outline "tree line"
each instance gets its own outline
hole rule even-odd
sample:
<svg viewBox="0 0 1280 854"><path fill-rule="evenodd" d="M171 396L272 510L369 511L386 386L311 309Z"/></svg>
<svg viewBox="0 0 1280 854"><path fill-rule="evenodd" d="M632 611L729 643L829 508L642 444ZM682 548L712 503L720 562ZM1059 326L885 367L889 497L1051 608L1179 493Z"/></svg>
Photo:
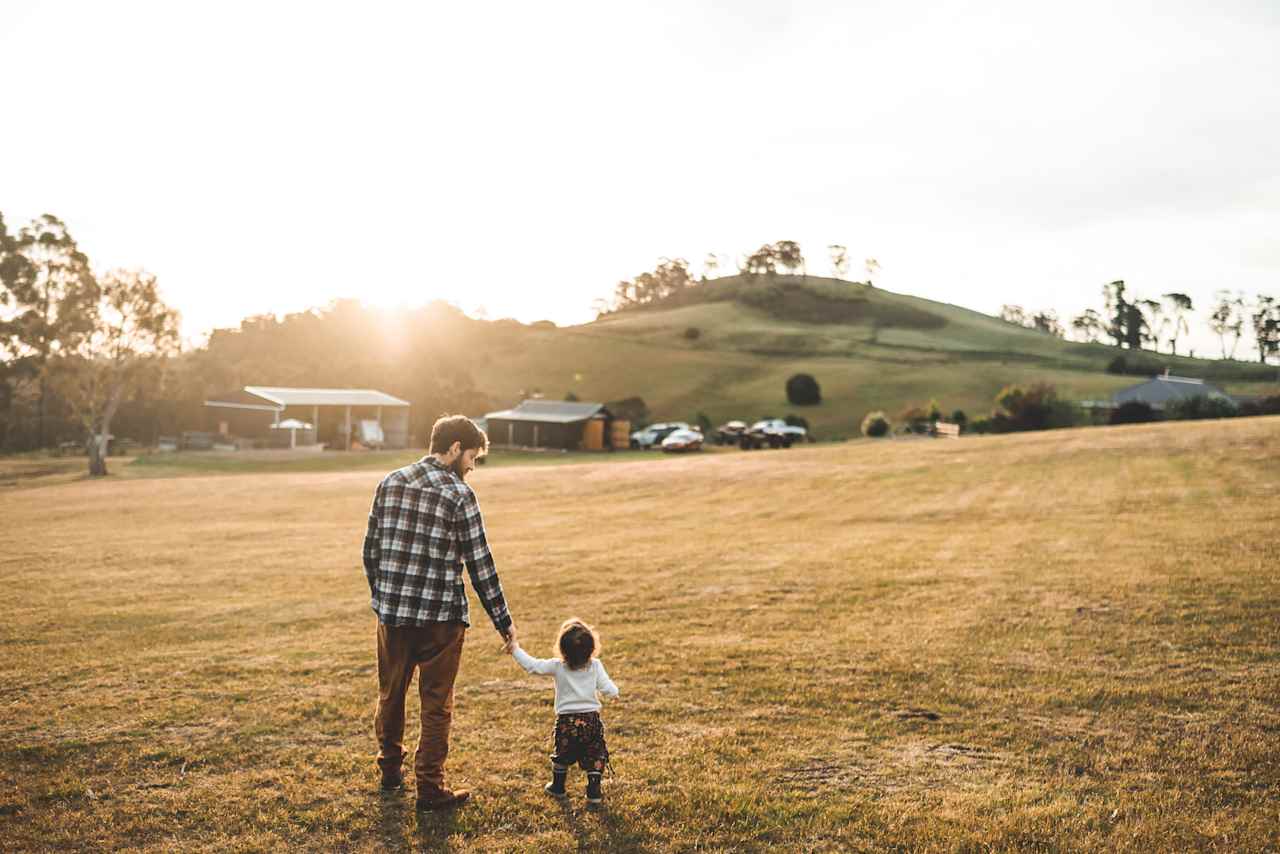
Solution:
<svg viewBox="0 0 1280 854"><path fill-rule="evenodd" d="M498 338L521 325L514 321L477 322L447 303L437 302L406 311L384 312L351 300L337 300L325 307L291 314L249 316L236 327L213 330L202 345L181 348L178 313L163 301L157 277L143 270L96 271L63 222L48 214L12 231L0 215L0 451L20 451L71 445L88 452L91 474L106 474L108 442L113 433L150 445L161 435L205 428L204 401L246 385L377 388L411 402L411 434L420 439L441 412L487 412L497 402L476 388L471 372L477 359L484 360Z"/></svg>
<svg viewBox="0 0 1280 854"><path fill-rule="evenodd" d="M701 276L695 278L690 262L683 258L661 258L654 269L617 283L610 298L600 298L593 301L592 308L599 315L654 305L686 290L708 282L730 269L729 259L715 253L708 253L703 261ZM782 240L764 244L754 251L740 255L735 263L737 275L771 277L781 274L806 276L808 272L807 261L798 241ZM847 246L832 243L827 249L830 272L834 278L843 279L848 275L851 263ZM873 287L873 279L881 265L873 258L867 258L863 264L868 278L862 283Z"/></svg>
<svg viewBox="0 0 1280 854"><path fill-rule="evenodd" d="M1165 293L1157 300L1132 294L1122 279L1105 284L1102 290L1103 305L1101 309L1088 308L1069 320L1069 327L1076 340L1087 343L1109 342L1118 348L1159 352L1162 345L1168 345L1169 353L1176 356L1178 341L1190 333L1190 320L1195 310L1191 296L1177 292ZM1248 300L1243 293L1218 290L1206 320L1207 328L1220 339L1222 359L1233 359L1247 328L1252 333L1258 362L1265 364L1273 356L1280 355L1280 300L1260 292ZM1032 313L1017 305L1005 304L1001 309L999 317L1007 322L1063 338L1067 338L1067 329L1052 308Z"/></svg>

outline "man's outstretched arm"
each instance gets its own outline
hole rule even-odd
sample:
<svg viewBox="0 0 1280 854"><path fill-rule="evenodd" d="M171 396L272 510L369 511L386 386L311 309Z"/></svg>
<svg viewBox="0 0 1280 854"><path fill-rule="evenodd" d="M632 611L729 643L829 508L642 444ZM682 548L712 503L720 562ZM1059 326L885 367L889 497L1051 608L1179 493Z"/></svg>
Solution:
<svg viewBox="0 0 1280 854"><path fill-rule="evenodd" d="M455 527L472 585L497 631L510 643L514 638L514 628L487 539L481 514L474 492L464 485L462 498L455 515Z"/></svg>

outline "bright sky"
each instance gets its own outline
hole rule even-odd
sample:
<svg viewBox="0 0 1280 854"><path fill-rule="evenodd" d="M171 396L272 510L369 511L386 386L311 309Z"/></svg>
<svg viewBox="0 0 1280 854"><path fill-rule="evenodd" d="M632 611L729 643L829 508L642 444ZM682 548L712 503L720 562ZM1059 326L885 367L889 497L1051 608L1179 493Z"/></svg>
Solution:
<svg viewBox="0 0 1280 854"><path fill-rule="evenodd" d="M720 0L653 2L323 3L9 2L0 23L0 73L7 87L0 150L0 208L12 228L45 211L63 217L97 266L143 266L156 273L191 337L252 313L294 311L347 295L390 306L444 298L469 311L567 323L591 319L590 301L669 255L699 263L709 250L732 258L774 239L799 240L815 273L827 272L826 244L845 243L854 259L878 258L883 288L996 312L1006 302L1072 314L1099 303L1102 283L1122 277L1143 297L1183 290L1204 306L1218 287L1280 296L1280 11L1274 0L1204 2L799 2ZM1200 312L1194 332L1200 356L1219 353Z"/></svg>

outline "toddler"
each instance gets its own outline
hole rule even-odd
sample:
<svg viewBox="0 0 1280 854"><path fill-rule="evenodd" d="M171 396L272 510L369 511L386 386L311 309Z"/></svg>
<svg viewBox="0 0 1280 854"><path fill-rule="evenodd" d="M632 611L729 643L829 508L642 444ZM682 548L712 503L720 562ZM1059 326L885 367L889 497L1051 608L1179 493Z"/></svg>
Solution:
<svg viewBox="0 0 1280 854"><path fill-rule="evenodd" d="M593 628L575 617L563 622L559 630L554 650L558 657L550 659L538 659L530 656L514 642L510 650L517 663L529 673L553 676L555 684L555 705L557 716L554 732L555 753L551 756L553 780L543 788L556 798L565 796L565 780L569 766L576 762L587 774L587 803L598 804L603 800L601 781L609 756L599 712L601 705L596 693L615 698L620 693L597 656L600 648L599 638Z"/></svg>

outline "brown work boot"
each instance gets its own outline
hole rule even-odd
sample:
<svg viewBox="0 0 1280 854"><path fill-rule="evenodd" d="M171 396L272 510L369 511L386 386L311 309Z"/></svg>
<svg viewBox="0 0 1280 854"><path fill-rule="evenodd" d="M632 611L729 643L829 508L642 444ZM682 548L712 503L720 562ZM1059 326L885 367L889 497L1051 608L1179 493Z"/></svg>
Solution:
<svg viewBox="0 0 1280 854"><path fill-rule="evenodd" d="M416 810L439 810L459 807L469 799L471 793L467 790L452 790L442 787L427 793L419 793L416 802Z"/></svg>
<svg viewBox="0 0 1280 854"><path fill-rule="evenodd" d="M401 769L382 769L380 789L384 792L391 792L403 790L404 786L403 775Z"/></svg>

